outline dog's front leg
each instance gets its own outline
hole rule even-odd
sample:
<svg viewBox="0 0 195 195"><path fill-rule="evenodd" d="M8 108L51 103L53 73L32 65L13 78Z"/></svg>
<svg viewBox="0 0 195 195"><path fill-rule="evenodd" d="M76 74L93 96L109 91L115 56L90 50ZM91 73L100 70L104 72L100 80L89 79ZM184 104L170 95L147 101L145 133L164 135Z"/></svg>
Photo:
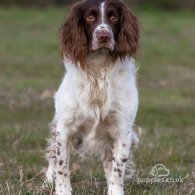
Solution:
<svg viewBox="0 0 195 195"><path fill-rule="evenodd" d="M106 148L104 152L103 150L101 156L102 159L104 171L106 177L107 183L107 185L109 185L109 181L112 168L112 152L110 148Z"/></svg>
<svg viewBox="0 0 195 195"><path fill-rule="evenodd" d="M132 141L132 133L130 129L129 131L121 132L119 136L114 140L113 146L112 157L113 155L112 164L112 169L110 175L109 183L108 188L108 195L123 195L124 193L123 187L124 185L124 179L126 164L129 157L130 149Z"/></svg>
<svg viewBox="0 0 195 195"><path fill-rule="evenodd" d="M56 151L56 171L55 169L56 174L55 183L55 187L56 195L70 195L72 194L72 190L70 182L69 160L70 150L69 152L68 141L68 130L65 126L64 121L58 121L56 129L56 146L57 144Z"/></svg>

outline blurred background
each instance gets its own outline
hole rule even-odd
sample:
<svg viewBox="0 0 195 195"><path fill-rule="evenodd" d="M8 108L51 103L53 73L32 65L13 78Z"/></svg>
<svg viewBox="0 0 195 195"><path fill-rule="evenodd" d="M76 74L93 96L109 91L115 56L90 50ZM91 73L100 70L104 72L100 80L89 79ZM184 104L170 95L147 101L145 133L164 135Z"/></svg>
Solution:
<svg viewBox="0 0 195 195"><path fill-rule="evenodd" d="M132 5L141 6L151 6L151 5L163 8L170 9L175 9L179 8L184 9L191 9L195 8L195 1L193 0L150 0L150 2L146 0L126 0L127 3ZM69 5L77 1L73 0L1 0L0 3L0 5L7 6L13 6L13 5L29 7L30 6L39 6L44 7L51 6L56 5L54 6L65 5Z"/></svg>
<svg viewBox="0 0 195 195"><path fill-rule="evenodd" d="M126 184L126 194L194 194L195 188L195 108L195 0L132 0L127 2L138 18L141 29L141 46L137 61L139 67L138 74L138 83L140 98L140 105L135 127L140 137L140 144L134 157L137 167L136 177ZM67 15L69 11L69 5L74 1L58 0L0 0L0 194L22 194L26 195L33 194L51 194L53 187L43 185L43 179L46 163L44 156L44 150L49 132L48 124L52 119L54 109L52 96L58 87L64 74L64 68L59 52L59 29ZM92 194L106 194L106 184L101 163L97 160L89 160L84 163L79 158L77 163L73 158L71 171L74 194L94 195ZM144 183L138 184L136 178L147 178L152 167L159 163L164 164L170 171L169 177L173 178L184 177L183 183L164 183L148 184Z"/></svg>

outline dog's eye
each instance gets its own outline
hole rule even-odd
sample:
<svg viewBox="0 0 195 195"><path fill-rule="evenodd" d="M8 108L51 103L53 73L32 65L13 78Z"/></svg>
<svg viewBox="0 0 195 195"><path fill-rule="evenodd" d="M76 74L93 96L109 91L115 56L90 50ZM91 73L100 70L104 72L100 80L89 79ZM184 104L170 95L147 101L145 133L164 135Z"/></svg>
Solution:
<svg viewBox="0 0 195 195"><path fill-rule="evenodd" d="M91 15L87 17L86 16L86 21L89 22L94 22L96 20L95 16Z"/></svg>
<svg viewBox="0 0 195 195"><path fill-rule="evenodd" d="M114 16L111 16L110 19L110 21L115 22L119 21L118 20L118 18Z"/></svg>

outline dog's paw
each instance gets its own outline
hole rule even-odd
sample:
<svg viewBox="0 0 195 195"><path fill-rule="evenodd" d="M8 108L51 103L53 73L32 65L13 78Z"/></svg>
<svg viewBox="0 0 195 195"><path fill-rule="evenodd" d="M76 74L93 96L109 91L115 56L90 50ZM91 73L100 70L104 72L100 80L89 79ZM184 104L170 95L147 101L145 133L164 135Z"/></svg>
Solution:
<svg viewBox="0 0 195 195"><path fill-rule="evenodd" d="M55 195L72 195L72 191L67 189L63 187L63 188L56 189Z"/></svg>
<svg viewBox="0 0 195 195"><path fill-rule="evenodd" d="M46 180L48 183L52 183L54 178L53 177L53 167L49 166L46 173Z"/></svg>
<svg viewBox="0 0 195 195"><path fill-rule="evenodd" d="M108 190L108 195L124 195L123 187L120 185L114 185L114 184L110 186Z"/></svg>
<svg viewBox="0 0 195 195"><path fill-rule="evenodd" d="M56 195L72 195L72 189L70 183L71 182L67 182L61 183L62 182L57 182L55 188L56 186L55 192L56 190Z"/></svg>

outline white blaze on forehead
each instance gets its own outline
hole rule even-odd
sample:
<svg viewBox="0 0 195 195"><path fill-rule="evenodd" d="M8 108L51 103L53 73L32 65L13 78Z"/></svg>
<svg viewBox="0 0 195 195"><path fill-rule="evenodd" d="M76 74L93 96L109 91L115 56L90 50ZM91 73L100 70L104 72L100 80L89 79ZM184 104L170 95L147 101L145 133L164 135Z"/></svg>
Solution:
<svg viewBox="0 0 195 195"><path fill-rule="evenodd" d="M110 25L106 23L106 7L105 2L102 2L99 7L101 19L100 23L98 24L93 33L92 48L93 50L97 50L97 49L101 48L101 45L98 40L98 33L103 32L101 31L108 32L110 34L111 38L111 40L107 43L105 47L109 48L110 50L114 50L114 48L115 42L114 37L111 26Z"/></svg>
<svg viewBox="0 0 195 195"><path fill-rule="evenodd" d="M105 21L105 2L102 2L101 5L101 11L102 23L106 22Z"/></svg>

